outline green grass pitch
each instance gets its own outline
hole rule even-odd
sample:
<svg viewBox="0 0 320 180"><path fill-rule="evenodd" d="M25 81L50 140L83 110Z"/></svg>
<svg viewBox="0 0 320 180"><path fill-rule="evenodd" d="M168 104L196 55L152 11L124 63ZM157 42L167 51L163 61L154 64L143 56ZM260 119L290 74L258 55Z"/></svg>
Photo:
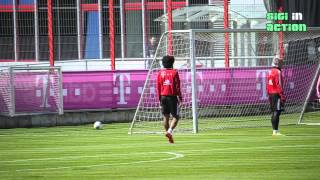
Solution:
<svg viewBox="0 0 320 180"><path fill-rule="evenodd" d="M94 130L91 125L62 127L19 129L0 129L0 180L11 179L50 179L54 180L61 179L72 179L76 180L83 179L89 180L100 179L238 179L320 179L320 126L298 125L281 126L281 131L285 136L271 137L271 127L216 130L209 130L194 134L175 134L175 144L169 144L164 136L159 134L143 134L127 135L129 123L120 124L105 124L104 130ZM314 122L320 122L318 115L312 115Z"/></svg>

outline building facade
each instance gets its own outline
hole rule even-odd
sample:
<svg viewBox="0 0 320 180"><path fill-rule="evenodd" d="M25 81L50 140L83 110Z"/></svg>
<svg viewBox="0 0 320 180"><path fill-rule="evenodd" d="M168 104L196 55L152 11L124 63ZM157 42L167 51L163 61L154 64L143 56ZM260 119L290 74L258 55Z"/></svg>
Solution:
<svg viewBox="0 0 320 180"><path fill-rule="evenodd" d="M52 0L53 15L52 20L53 24L54 56L55 61L82 59L106 59L110 58L110 34L109 21L110 9L108 0ZM48 61L48 5L47 0L0 0L0 61ZM158 19L162 16L166 14L168 10L167 1L153 0L114 0L113 5L114 27L114 36L115 58L146 58L151 57L157 43L162 33L167 30L167 22ZM223 0L172 0L173 11L180 8L196 6L213 5L223 7ZM176 21L173 16L173 29L204 28L213 28L209 22L198 22ZM241 7L244 9L246 1L242 0L236 1L228 1L230 5ZM249 2L249 4L263 7L262 0ZM215 28L224 28L220 23L220 26L216 25Z"/></svg>

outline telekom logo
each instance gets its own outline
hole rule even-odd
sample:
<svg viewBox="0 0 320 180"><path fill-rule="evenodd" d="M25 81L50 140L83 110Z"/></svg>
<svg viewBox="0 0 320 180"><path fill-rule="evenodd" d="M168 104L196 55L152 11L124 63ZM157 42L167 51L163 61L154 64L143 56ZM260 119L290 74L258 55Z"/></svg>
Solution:
<svg viewBox="0 0 320 180"><path fill-rule="evenodd" d="M38 97L42 97L42 102L40 106L41 107L48 108L46 107L51 107L49 103L48 104L48 99L51 94L53 94L53 89L51 88L51 84L53 83L48 84L48 75L37 75L36 78L36 87L40 87L38 86L42 84L42 89L37 89L36 92L36 96ZM53 77L50 77L50 82L53 82ZM49 86L49 90L48 88Z"/></svg>
<svg viewBox="0 0 320 180"><path fill-rule="evenodd" d="M131 80L130 73L115 73L113 76L113 82L114 86L113 90L113 94L118 95L119 95L119 101L116 103L119 104L127 104L125 97L126 94L129 95L131 94Z"/></svg>

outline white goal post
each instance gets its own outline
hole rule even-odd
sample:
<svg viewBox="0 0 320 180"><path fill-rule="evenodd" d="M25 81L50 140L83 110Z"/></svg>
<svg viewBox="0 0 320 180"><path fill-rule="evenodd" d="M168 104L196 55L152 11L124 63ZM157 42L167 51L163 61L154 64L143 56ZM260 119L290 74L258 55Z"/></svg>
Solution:
<svg viewBox="0 0 320 180"><path fill-rule="evenodd" d="M204 30L176 30L164 33L159 42L154 59L150 67L136 112L128 133L159 133L163 131L161 110L155 87L157 73L161 67L161 60L163 56L169 54L174 56L176 60L174 66L178 70L181 80L183 104L180 110L180 119L177 130L183 132L192 132L196 133L200 130L247 127L270 126L270 112L268 98L266 91L266 77L271 67L273 56L280 53L280 46L284 47L284 67L282 71L284 78L284 89L287 100L285 110L281 116L281 124L296 124L300 122L312 90L319 67L320 52L316 50L320 47L320 33L311 29L307 32L283 32L284 40L282 45L278 32L266 32L265 30L245 29L217 30L208 29ZM225 38L226 32L229 43L229 67L225 67Z"/></svg>
<svg viewBox="0 0 320 180"><path fill-rule="evenodd" d="M62 81L62 77L61 68L59 67L35 66L31 67L23 66L19 67L11 66L13 67L2 68L0 72L0 114L7 116L32 115L39 114L50 114L52 113L63 114L63 104Z"/></svg>

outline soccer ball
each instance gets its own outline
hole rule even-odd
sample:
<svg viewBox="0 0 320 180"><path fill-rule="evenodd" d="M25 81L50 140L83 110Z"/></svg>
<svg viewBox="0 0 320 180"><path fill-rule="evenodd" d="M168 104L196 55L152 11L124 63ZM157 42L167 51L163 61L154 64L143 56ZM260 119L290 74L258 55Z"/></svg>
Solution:
<svg viewBox="0 0 320 180"><path fill-rule="evenodd" d="M102 125L103 126L101 122L100 121L96 121L93 126L95 130L96 129L102 129Z"/></svg>

